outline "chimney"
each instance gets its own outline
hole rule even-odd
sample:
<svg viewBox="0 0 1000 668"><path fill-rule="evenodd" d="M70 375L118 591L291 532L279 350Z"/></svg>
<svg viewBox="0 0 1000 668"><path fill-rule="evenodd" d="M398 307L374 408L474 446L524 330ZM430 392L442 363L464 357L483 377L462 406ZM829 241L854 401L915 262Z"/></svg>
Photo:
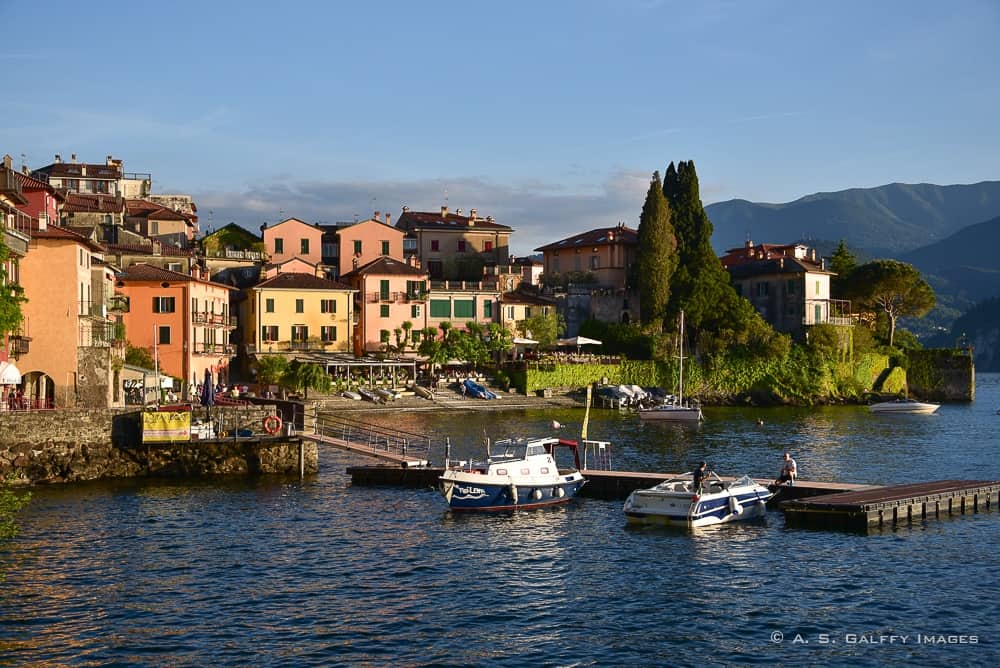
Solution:
<svg viewBox="0 0 1000 668"><path fill-rule="evenodd" d="M259 229L263 232L267 229L268 225L266 222L262 224Z"/></svg>
<svg viewBox="0 0 1000 668"><path fill-rule="evenodd" d="M448 208L446 205L442 205L441 208L441 217L444 218L448 215Z"/></svg>
<svg viewBox="0 0 1000 668"><path fill-rule="evenodd" d="M109 166L113 166L115 161L114 160L112 155L107 155L106 158L106 165Z"/></svg>
<svg viewBox="0 0 1000 668"><path fill-rule="evenodd" d="M816 260L816 253L815 249L810 249L810 258L814 263Z"/></svg>
<svg viewBox="0 0 1000 668"><path fill-rule="evenodd" d="M39 214L38 221L38 227L39 231L46 231L48 224L48 217L47 213L43 212Z"/></svg>
<svg viewBox="0 0 1000 668"><path fill-rule="evenodd" d="M60 154L55 154L55 157L54 162L57 164L61 164L62 162Z"/></svg>
<svg viewBox="0 0 1000 668"><path fill-rule="evenodd" d="M77 157L75 153L71 154L71 162L75 165L77 161Z"/></svg>
<svg viewBox="0 0 1000 668"><path fill-rule="evenodd" d="M4 168L8 170L12 170L12 158L9 154L5 154L3 158L3 164Z"/></svg>
<svg viewBox="0 0 1000 668"><path fill-rule="evenodd" d="M391 227L391 213L387 212L386 213L386 219L385 221L386 225L390 225Z"/></svg>
<svg viewBox="0 0 1000 668"><path fill-rule="evenodd" d="M374 213L373 219L380 222L380 211L376 210Z"/></svg>
<svg viewBox="0 0 1000 668"><path fill-rule="evenodd" d="M470 222L473 222L477 220L477 210L474 208L470 210Z"/></svg>
<svg viewBox="0 0 1000 668"><path fill-rule="evenodd" d="M407 205L403 205L402 208L402 212L405 213L409 211L409 207Z"/></svg>

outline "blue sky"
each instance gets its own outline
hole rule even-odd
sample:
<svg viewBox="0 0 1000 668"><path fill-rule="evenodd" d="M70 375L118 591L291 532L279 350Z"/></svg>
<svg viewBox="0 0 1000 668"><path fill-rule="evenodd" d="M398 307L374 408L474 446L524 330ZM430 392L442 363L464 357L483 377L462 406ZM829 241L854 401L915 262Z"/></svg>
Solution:
<svg viewBox="0 0 1000 668"><path fill-rule="evenodd" d="M124 160L126 171L152 172L155 191L194 194L204 229L235 221L250 229L290 216L327 223L386 211L472 208L516 229L511 248L518 254L579 231L623 222L636 226L650 175L672 161L695 160L705 203L735 198L782 203L816 192L901 182L969 183L1000 178L1000 74L1000 2L859 2L600 0L573 2L213 2L0 2L0 21L6 28L0 47L5 114L0 130L0 150L35 168L76 152L80 161L101 162L108 153Z"/></svg>

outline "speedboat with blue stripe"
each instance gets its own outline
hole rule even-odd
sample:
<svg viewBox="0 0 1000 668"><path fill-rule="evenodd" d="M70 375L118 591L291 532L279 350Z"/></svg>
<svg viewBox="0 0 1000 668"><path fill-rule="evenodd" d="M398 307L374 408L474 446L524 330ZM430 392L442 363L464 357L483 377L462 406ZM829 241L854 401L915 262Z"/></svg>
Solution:
<svg viewBox="0 0 1000 668"><path fill-rule="evenodd" d="M637 490L631 493L623 506L628 524L654 524L698 527L762 517L766 510L766 503L774 494L748 475L726 482L713 472L709 472L700 492L694 488L693 477L691 473L667 480L651 488Z"/></svg>
<svg viewBox="0 0 1000 668"><path fill-rule="evenodd" d="M448 462L445 471L439 479L439 489L453 511L502 511L540 507L568 502L586 482L580 471L577 441L552 437L531 439L508 439L495 441L492 445L487 441L487 459L480 461ZM575 468L560 471L556 463L554 449L561 446L573 451Z"/></svg>

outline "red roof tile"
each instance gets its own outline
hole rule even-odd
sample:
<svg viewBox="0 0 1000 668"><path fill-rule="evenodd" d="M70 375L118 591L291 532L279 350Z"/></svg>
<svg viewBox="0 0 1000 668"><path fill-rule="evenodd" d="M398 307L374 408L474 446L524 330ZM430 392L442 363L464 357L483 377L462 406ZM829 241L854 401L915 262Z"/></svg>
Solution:
<svg viewBox="0 0 1000 668"><path fill-rule="evenodd" d="M315 290L354 290L349 286L339 282L308 274L291 272L279 274L275 277L262 282L255 287L259 288L280 289Z"/></svg>
<svg viewBox="0 0 1000 668"><path fill-rule="evenodd" d="M619 243L629 245L634 245L638 243L637 231L622 225L612 227L596 229L533 249L537 251L558 250L588 246L594 246L609 245L613 243Z"/></svg>
<svg viewBox="0 0 1000 668"><path fill-rule="evenodd" d="M117 279L124 282L135 281L176 281L199 282L230 290L237 290L224 284L207 281L199 281L192 276L186 274L165 269L144 263L138 263L130 266L118 274Z"/></svg>
<svg viewBox="0 0 1000 668"><path fill-rule="evenodd" d="M508 226L499 224L486 218L478 217L473 221L471 217L450 212L442 215L442 212L419 212L404 210L394 226L409 233L417 229L425 229L462 231L481 229L489 231L514 231Z"/></svg>
<svg viewBox="0 0 1000 668"><path fill-rule="evenodd" d="M340 279L369 274L412 276L426 277L429 274L424 270L418 269L398 260L383 256L347 273L342 275Z"/></svg>

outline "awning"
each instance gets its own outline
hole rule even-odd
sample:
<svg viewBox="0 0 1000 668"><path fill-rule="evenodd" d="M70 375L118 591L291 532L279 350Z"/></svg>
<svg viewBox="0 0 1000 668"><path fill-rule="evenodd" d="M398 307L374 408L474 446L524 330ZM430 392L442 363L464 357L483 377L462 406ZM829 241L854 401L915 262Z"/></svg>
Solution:
<svg viewBox="0 0 1000 668"><path fill-rule="evenodd" d="M0 361L0 384L12 385L16 385L20 384L22 379L20 370L12 363L5 361Z"/></svg>
<svg viewBox="0 0 1000 668"><path fill-rule="evenodd" d="M535 340L527 338L515 337L512 341L512 345L523 345L527 346L534 345L538 345L539 342Z"/></svg>
<svg viewBox="0 0 1000 668"><path fill-rule="evenodd" d="M578 347L584 345L602 345L601 341L579 336L570 338L557 340L557 345L562 346L574 346Z"/></svg>

